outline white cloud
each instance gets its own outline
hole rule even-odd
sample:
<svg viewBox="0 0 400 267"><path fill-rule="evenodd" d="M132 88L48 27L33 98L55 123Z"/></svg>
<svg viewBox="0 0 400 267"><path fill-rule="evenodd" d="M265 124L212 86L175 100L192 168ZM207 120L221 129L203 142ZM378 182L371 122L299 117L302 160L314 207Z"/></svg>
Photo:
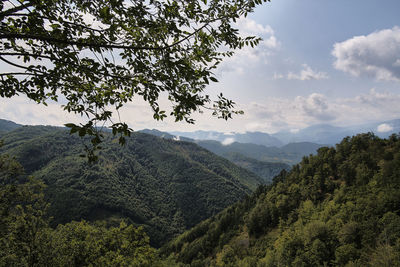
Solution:
<svg viewBox="0 0 400 267"><path fill-rule="evenodd" d="M398 94L371 89L368 93L349 98L332 98L320 93L313 93L306 96L299 96L290 98L280 97L273 97L261 98L249 103L238 103L237 109L244 110L245 114L241 116L234 116L233 120L226 121L214 118L207 110L204 114L194 114L195 124L191 125L183 122L175 123L172 117L158 122L152 119L152 112L145 101L138 101L130 103L120 110L121 120L128 123L130 127L136 130L146 128L154 128L164 131L182 131L211 130L227 132L262 131L271 133L282 130L300 129L315 124L328 122L333 125L344 126L380 121L386 121L399 118L400 93ZM63 111L57 103L49 103L48 108L34 103L21 96L10 99L0 99L0 118L14 121L21 124L62 125L69 122L77 123L85 122L84 118ZM235 141L229 136L223 143L228 144ZM381 126L380 131L387 129L387 127Z"/></svg>
<svg viewBox="0 0 400 267"><path fill-rule="evenodd" d="M339 70L349 73L354 76L358 76L362 75L371 76L379 80L391 80L400 81L400 27L393 27L395 28L378 31L365 36L356 36L343 42L335 44L332 54L337 59L334 63L334 67Z"/></svg>
<svg viewBox="0 0 400 267"><path fill-rule="evenodd" d="M381 124L377 127L377 131L382 133L384 132L388 132L393 130L393 127L391 125L384 123L382 124Z"/></svg>
<svg viewBox="0 0 400 267"><path fill-rule="evenodd" d="M245 74L248 69L259 65L260 64L268 64L269 57L280 47L280 43L276 37L273 29L268 25L262 25L249 18L240 17L234 26L238 28L239 32L242 37L253 36L261 37L263 39L256 47L246 46L239 50L236 50L234 56L229 58L225 58L218 68L218 72L232 72L241 75Z"/></svg>
<svg viewBox="0 0 400 267"><path fill-rule="evenodd" d="M307 116L323 121L329 121L334 119L335 117L335 110L329 107L328 102L324 95L315 93L314 93L305 98L301 96L296 97L296 101L300 107L300 111Z"/></svg>
<svg viewBox="0 0 400 267"><path fill-rule="evenodd" d="M394 114L398 114L398 103L400 103L400 95L388 93L389 92L379 92L375 89L373 87L368 94L364 94L354 97L354 101L356 105L361 105L368 106L372 109L375 109L382 108L382 110L389 110Z"/></svg>
<svg viewBox="0 0 400 267"><path fill-rule="evenodd" d="M271 133L281 130L301 129L314 124L327 123L339 126L347 126L379 121L391 120L399 118L399 112L398 103L400 103L400 94L395 94L386 92L382 92L372 89L369 93L347 98L331 98L319 93L313 93L307 96L298 96L293 98L273 97L265 98L239 107L245 111L244 115L230 122L232 129L237 131L241 129L249 131L262 131Z"/></svg>
<svg viewBox="0 0 400 267"><path fill-rule="evenodd" d="M47 107L41 104L37 104L37 103L33 101L29 101L25 96L18 96L11 98L0 98L0 119L6 119L11 120L17 123L29 125L47 125L62 126L66 123L81 123L85 121L79 116L75 114L66 112L61 108L60 104L49 101Z"/></svg>
<svg viewBox="0 0 400 267"><path fill-rule="evenodd" d="M225 146L226 146L231 144L235 142L235 139L233 138L227 138L225 139L220 143Z"/></svg>
<svg viewBox="0 0 400 267"><path fill-rule="evenodd" d="M274 74L272 78L274 80L284 79L286 77L282 74L274 72Z"/></svg>
<svg viewBox="0 0 400 267"><path fill-rule="evenodd" d="M262 25L251 19L243 17L242 17L237 20L235 26L239 27L239 31L243 36L254 35L274 35L274 31L271 26L267 25Z"/></svg>
<svg viewBox="0 0 400 267"><path fill-rule="evenodd" d="M264 46L265 48L274 49L278 48L280 44L277 40L275 36L270 36L268 39L261 41L261 46Z"/></svg>
<svg viewBox="0 0 400 267"><path fill-rule="evenodd" d="M301 81L310 80L316 80L327 79L329 78L326 72L319 72L315 71L310 67L306 64L303 64L303 69L297 74L290 72L288 73L287 78L290 80L303 80Z"/></svg>

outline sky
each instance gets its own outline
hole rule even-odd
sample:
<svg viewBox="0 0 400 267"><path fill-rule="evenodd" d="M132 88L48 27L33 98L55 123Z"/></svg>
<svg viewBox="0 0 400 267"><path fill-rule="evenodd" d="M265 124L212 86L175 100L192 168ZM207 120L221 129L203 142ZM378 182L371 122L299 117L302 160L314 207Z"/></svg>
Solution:
<svg viewBox="0 0 400 267"><path fill-rule="evenodd" d="M260 6L246 18L241 18L236 25L243 34L260 36L264 39L255 49L247 48L237 51L235 56L226 59L215 72L219 82L208 87L205 93L215 96L220 92L237 103L238 109L243 110L245 115L234 116L233 120L226 121L212 117L210 113L195 114L196 123L192 125L185 123L175 123L172 118L159 123L153 120L151 111L143 101L130 103L120 111L121 119L129 124L132 129L154 128L164 131L184 131L209 130L229 132L260 131L270 133L286 130L293 131L317 124L329 124L342 127L373 122L385 121L400 118L400 18L400 1L396 0L301 0L273 0ZM82 118L63 112L58 103L50 103L47 108L28 101L23 96L10 99L0 99L0 118L11 120L23 124L62 125L69 122L80 122Z"/></svg>

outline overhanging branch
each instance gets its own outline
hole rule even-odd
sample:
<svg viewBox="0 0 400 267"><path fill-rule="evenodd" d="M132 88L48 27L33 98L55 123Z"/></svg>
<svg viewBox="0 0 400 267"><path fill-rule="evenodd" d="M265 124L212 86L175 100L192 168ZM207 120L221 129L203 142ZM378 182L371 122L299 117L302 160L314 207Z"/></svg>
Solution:
<svg viewBox="0 0 400 267"><path fill-rule="evenodd" d="M180 40L174 43L167 46L160 47L138 46L133 46L123 45L104 43L94 43L78 41L73 41L65 39L58 39L53 37L47 36L43 36L31 34L11 33L6 33L0 34L0 39L29 39L48 42L52 43L56 43L68 45L72 45L93 48L99 48L118 49L141 50L164 50L175 46L187 40L203 29L208 26L210 22L203 25L197 29Z"/></svg>
<svg viewBox="0 0 400 267"><path fill-rule="evenodd" d="M8 9L2 12L0 12L0 17L1 21L5 16L13 15L13 13L17 12L29 7L31 7L34 5L31 3L25 3L27 4L22 4L13 8Z"/></svg>
<svg viewBox="0 0 400 267"><path fill-rule="evenodd" d="M78 41L72 41L65 39L58 39L53 37L47 36L43 36L31 34L9 33L0 34L0 39L28 39L41 41L45 41L51 43L56 43L68 45L72 45L93 48L98 48L121 49L144 50L160 50L165 49L162 47L156 47L138 46L134 46L120 45L104 43L93 43Z"/></svg>

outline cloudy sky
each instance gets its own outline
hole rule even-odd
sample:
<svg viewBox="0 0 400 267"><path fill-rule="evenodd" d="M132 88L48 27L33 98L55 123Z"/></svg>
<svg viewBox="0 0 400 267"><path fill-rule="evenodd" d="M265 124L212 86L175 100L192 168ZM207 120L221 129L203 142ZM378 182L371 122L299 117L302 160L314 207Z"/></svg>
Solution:
<svg viewBox="0 0 400 267"><path fill-rule="evenodd" d="M272 133L281 130L296 130L315 124L326 123L338 126L344 126L396 119L400 118L400 0L301 0L274 0L257 8L255 13L246 18L238 21L237 26L244 34L258 35L264 39L256 49L247 48L237 52L235 56L223 62L216 73L220 82L209 87L207 93L215 96L219 91L235 101L245 114L227 122L214 118L207 112L195 115L196 124L175 123L171 120L156 122L152 120L152 114L144 102L131 103L121 111L121 116L133 129L154 128L165 131L172 130L191 131L198 130L237 131L260 131ZM0 99L0 117L24 124L40 124L61 125L68 122L78 122L80 118L64 113L57 104L51 104L47 107L39 106L20 97L9 100Z"/></svg>

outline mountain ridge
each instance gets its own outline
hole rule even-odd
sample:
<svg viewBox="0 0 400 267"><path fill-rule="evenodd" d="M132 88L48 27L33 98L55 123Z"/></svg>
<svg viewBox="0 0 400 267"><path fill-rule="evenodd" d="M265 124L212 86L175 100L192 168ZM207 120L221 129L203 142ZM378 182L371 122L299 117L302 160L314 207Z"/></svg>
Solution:
<svg viewBox="0 0 400 267"><path fill-rule="evenodd" d="M372 134L361 134L350 138L345 138L335 147L325 147L318 150L318 154L306 157L288 172L283 172L275 178L271 185L261 186L251 196L227 208L215 216L202 222L162 247L161 254L164 258L173 259L176 266L180 264L191 266L358 266L400 266L400 178L400 135L393 135L387 139L382 139Z"/></svg>
<svg viewBox="0 0 400 267"><path fill-rule="evenodd" d="M68 129L44 126L24 126L8 132L0 137L5 142L0 152L9 154L21 162L27 174L43 180L47 185L46 197L50 203L49 215L54 217L53 224L64 223L74 220L119 220L125 218L136 225L143 225L150 236L152 244L157 247L176 235L234 203L253 191L257 185L263 183L262 179L250 172L233 164L227 160L217 156L193 143L162 139L154 136L142 133L133 133L124 146L120 146L110 134L105 134L105 139L99 152L99 161L95 164L89 165L86 159L78 156L84 153L85 139L69 134Z"/></svg>

